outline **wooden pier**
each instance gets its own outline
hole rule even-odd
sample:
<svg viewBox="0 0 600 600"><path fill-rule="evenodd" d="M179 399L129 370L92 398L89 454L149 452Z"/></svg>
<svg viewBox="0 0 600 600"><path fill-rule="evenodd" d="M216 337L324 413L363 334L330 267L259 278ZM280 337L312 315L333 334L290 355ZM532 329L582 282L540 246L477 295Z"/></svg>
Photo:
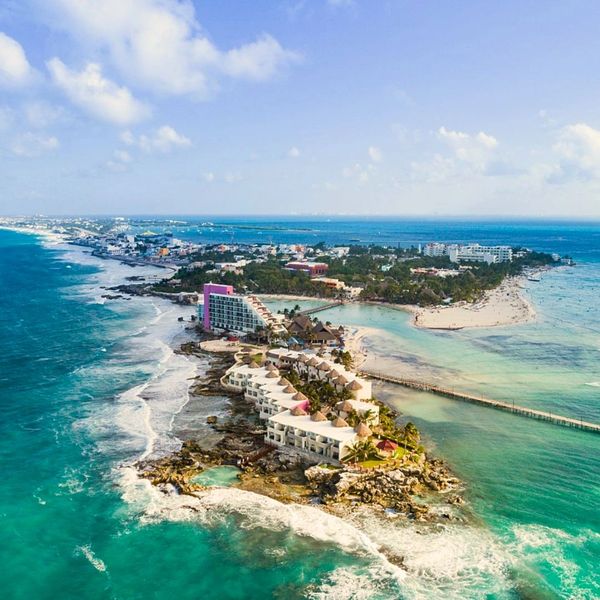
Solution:
<svg viewBox="0 0 600 600"><path fill-rule="evenodd" d="M299 312L299 314L304 315L310 315L339 306L344 304L344 300L337 300L339 301L329 302L329 303L312 308L304 310Z"/></svg>
<svg viewBox="0 0 600 600"><path fill-rule="evenodd" d="M580 429L600 434L600 425L579 419L567 417L548 412L525 407L512 403L485 398L481 396L470 394L420 381L391 376L373 371L363 370L360 374L367 377L417 390L424 391L440 395L445 397L478 404L530 418L549 422L558 425Z"/></svg>

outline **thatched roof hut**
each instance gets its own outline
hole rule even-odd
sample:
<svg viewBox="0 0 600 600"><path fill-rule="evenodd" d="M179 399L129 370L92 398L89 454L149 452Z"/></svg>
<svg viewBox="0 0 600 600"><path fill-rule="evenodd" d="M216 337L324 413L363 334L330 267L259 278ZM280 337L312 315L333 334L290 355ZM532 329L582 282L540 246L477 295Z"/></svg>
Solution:
<svg viewBox="0 0 600 600"><path fill-rule="evenodd" d="M345 420L338 416L332 423L332 426L338 428L345 427L349 427L348 423Z"/></svg>
<svg viewBox="0 0 600 600"><path fill-rule="evenodd" d="M311 415L311 420L316 422L320 422L328 420L327 419L327 418L321 411L317 411Z"/></svg>
<svg viewBox="0 0 600 600"><path fill-rule="evenodd" d="M306 416L307 414L305 410L298 406L296 406L290 411L293 416Z"/></svg>
<svg viewBox="0 0 600 600"><path fill-rule="evenodd" d="M371 430L364 422L360 422L355 428L355 431L359 437L366 438L370 437L372 435L372 431Z"/></svg>
<svg viewBox="0 0 600 600"><path fill-rule="evenodd" d="M353 411L354 409L353 405L347 400L340 402L336 405L337 409L344 412L349 413Z"/></svg>

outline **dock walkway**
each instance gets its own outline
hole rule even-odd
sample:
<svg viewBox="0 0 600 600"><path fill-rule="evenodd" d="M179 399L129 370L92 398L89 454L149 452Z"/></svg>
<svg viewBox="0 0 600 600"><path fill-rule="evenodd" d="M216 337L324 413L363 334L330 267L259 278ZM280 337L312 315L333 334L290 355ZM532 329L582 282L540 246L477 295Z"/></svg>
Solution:
<svg viewBox="0 0 600 600"><path fill-rule="evenodd" d="M580 429L600 434L600 425L579 419L567 417L548 412L525 407L512 403L485 398L481 396L470 394L420 381L392 376L369 370L362 370L360 375L414 389L433 393L450 398L482 405L534 419L546 421L558 425Z"/></svg>
<svg viewBox="0 0 600 600"><path fill-rule="evenodd" d="M299 314L304 315L310 315L345 304L343 300L337 300L339 301L330 302L326 304L300 311Z"/></svg>

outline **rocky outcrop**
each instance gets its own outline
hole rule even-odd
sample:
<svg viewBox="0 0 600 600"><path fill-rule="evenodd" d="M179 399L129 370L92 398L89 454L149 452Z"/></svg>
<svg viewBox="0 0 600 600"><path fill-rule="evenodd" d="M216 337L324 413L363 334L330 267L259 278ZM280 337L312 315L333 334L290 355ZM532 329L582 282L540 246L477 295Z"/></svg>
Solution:
<svg viewBox="0 0 600 600"><path fill-rule="evenodd" d="M324 504L355 503L378 505L383 508L391 508L420 520L429 520L429 507L414 498L428 489L439 491L451 490L459 481L450 475L440 461L429 461L421 465L413 463L391 470L376 469L362 471L345 468L333 469L328 466L313 466L305 471L307 483L311 490ZM462 501L455 495L454 505Z"/></svg>

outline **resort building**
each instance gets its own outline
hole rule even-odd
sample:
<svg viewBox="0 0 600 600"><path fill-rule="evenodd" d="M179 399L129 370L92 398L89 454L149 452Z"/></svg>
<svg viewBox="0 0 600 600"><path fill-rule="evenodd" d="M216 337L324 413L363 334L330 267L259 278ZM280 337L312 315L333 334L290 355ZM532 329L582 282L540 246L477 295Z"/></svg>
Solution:
<svg viewBox="0 0 600 600"><path fill-rule="evenodd" d="M431 257L448 256L451 262L455 263L464 262L483 262L490 264L505 262L511 262L513 257L513 252L511 246L482 246L479 244L471 244L467 245L436 243L429 243L424 246L423 255Z"/></svg>
<svg viewBox="0 0 600 600"><path fill-rule="evenodd" d="M454 245L448 246L448 255L451 262L458 263L463 261L470 262L484 262L488 264L507 262L512 261L512 248L509 246L482 246L478 244L463 246Z"/></svg>
<svg viewBox="0 0 600 600"><path fill-rule="evenodd" d="M306 414L295 414L291 411L285 411L270 418L267 424L267 433L265 437L266 442L281 446L288 446L309 454L317 455L335 462L341 461L347 453L349 448L358 440L358 434L343 419L339 418L332 422L323 416L323 421L320 417L310 416Z"/></svg>
<svg viewBox="0 0 600 600"><path fill-rule="evenodd" d="M267 351L267 361L279 368L293 368L299 375L307 380L323 380L332 384L336 390L347 389L354 400L368 400L372 398L372 389L371 382L360 377L355 372L345 369L342 365L306 352L292 351L278 348Z"/></svg>
<svg viewBox="0 0 600 600"><path fill-rule="evenodd" d="M204 285L203 294L204 301L202 313L203 324L205 330L215 332L232 332L240 334L254 333L261 329L269 329L276 334L285 333L285 327L257 297L235 294L232 286L208 283Z"/></svg>
<svg viewBox="0 0 600 600"><path fill-rule="evenodd" d="M305 272L312 278L321 277L325 275L328 269L328 264L320 262L310 262L292 261L294 262L289 262L285 265L285 269L289 270Z"/></svg>
<svg viewBox="0 0 600 600"><path fill-rule="evenodd" d="M440 243L429 243L424 246L423 253L424 256L435 257L442 256L446 255L446 248L447 248L446 244Z"/></svg>
<svg viewBox="0 0 600 600"><path fill-rule="evenodd" d="M312 354L275 349L268 352L267 359L263 365L259 365L248 357L230 368L223 378L223 384L233 390L244 393L246 400L253 403L266 427L265 442L280 446L287 446L304 453L335 462L342 460L352 445L362 439L367 439L371 434L370 427L379 423L379 406L367 400L371 397L371 384L339 365ZM337 391L347 390L349 398L310 414L310 401L303 393L296 390L280 372L278 367L296 370L306 381L317 378L331 381ZM362 421L353 428L346 420L357 415Z"/></svg>

